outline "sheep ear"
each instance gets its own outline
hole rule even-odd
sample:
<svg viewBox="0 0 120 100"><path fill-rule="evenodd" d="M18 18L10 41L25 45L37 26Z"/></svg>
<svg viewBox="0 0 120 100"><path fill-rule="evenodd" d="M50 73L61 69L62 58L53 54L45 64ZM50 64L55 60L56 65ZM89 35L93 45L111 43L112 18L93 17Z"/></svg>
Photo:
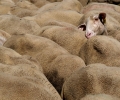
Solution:
<svg viewBox="0 0 120 100"><path fill-rule="evenodd" d="M82 24L78 26L78 29L80 29L84 31L86 30L86 25L84 24Z"/></svg>
<svg viewBox="0 0 120 100"><path fill-rule="evenodd" d="M99 16L99 18L102 24L104 25L106 22L106 13L100 13Z"/></svg>

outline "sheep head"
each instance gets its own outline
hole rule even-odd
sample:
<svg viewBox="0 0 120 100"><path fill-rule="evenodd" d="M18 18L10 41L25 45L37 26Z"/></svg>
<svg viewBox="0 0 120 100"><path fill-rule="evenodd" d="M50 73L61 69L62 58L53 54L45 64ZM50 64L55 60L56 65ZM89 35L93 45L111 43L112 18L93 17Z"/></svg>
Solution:
<svg viewBox="0 0 120 100"><path fill-rule="evenodd" d="M89 16L84 24L82 24L79 26L78 27L78 28L84 30L82 31L86 31L85 34L86 38L88 38L88 39L93 36L98 35L102 35L106 30L105 24L106 22L106 13L100 13L97 15Z"/></svg>

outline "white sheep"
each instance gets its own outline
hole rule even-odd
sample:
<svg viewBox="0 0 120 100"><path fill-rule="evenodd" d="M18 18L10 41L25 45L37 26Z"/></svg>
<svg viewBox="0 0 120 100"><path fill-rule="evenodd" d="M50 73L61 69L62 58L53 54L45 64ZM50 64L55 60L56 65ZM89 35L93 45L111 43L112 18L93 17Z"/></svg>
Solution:
<svg viewBox="0 0 120 100"><path fill-rule="evenodd" d="M107 35L108 34L107 31L105 24L106 24L106 13L99 13L99 14L91 16L89 16L85 22L84 23L84 24L79 25L78 28L84 30L82 31L86 31L85 34L86 38L88 38L88 39L93 36L97 35L101 35L105 33Z"/></svg>

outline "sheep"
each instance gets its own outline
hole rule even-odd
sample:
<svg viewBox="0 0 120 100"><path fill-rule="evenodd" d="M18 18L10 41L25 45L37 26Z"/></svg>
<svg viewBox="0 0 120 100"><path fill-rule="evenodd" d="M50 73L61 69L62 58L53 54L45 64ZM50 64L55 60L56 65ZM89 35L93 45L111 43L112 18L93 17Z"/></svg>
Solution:
<svg viewBox="0 0 120 100"><path fill-rule="evenodd" d="M89 94L91 95L87 95L81 99L79 100L118 100L120 99L111 95L105 94Z"/></svg>
<svg viewBox="0 0 120 100"><path fill-rule="evenodd" d="M100 13L97 15L93 15L88 17L84 24L79 25L78 28L79 29L83 29L81 30L86 31L85 34L86 38L88 38L88 39L92 37L93 36L97 35L101 35L105 33L107 35L108 34L107 31L105 24L106 22L106 13Z"/></svg>
<svg viewBox="0 0 120 100"><path fill-rule="evenodd" d="M107 66L103 64L98 63L94 63L76 70L68 79L64 82L61 94L61 97L64 99L62 100L107 100L120 100L120 69L117 67L113 67ZM103 98L99 95L97 95L98 94L104 94L103 97ZM94 93L94 96L89 96L92 94L93 95ZM98 97L100 99L95 99ZM91 99L86 99L89 98ZM93 99L91 98L93 97ZM96 96L95 95L96 93ZM105 95L106 94L108 95ZM110 99L107 99L108 98Z"/></svg>
<svg viewBox="0 0 120 100"><path fill-rule="evenodd" d="M28 1L24 0L19 0L16 4L17 6L23 8L31 10L37 10L39 8L35 6L35 5Z"/></svg>
<svg viewBox="0 0 120 100"><path fill-rule="evenodd" d="M79 52L83 44L86 43L87 40L85 36L84 37L84 32L82 30L78 30L77 27L71 24L63 22L55 21L53 21L45 24L47 25L41 28L41 33L40 31L39 36L45 37L50 39L52 40L64 48L70 53L74 55L77 55L78 57L79 53Z"/></svg>
<svg viewBox="0 0 120 100"><path fill-rule="evenodd" d="M17 35L12 35L4 44L4 46L9 48L13 49L22 55L27 55L31 56L31 57L36 59L40 66L42 66L44 74L56 89L60 94L61 92L62 86L65 80L78 68L84 67L85 65L84 61L79 57L74 55L72 55L65 49L60 46L56 43L51 40L44 37L32 35L30 34L15 34ZM57 98L56 100L58 100Z"/></svg>
<svg viewBox="0 0 120 100"><path fill-rule="evenodd" d="M13 50L9 48L3 47L5 46L0 46L0 82L0 89L1 87L0 96L0 100L61 100L61 98L57 91L55 89L45 76L43 73L42 66L40 66L36 59L28 55L23 55L23 56Z"/></svg>
<svg viewBox="0 0 120 100"><path fill-rule="evenodd" d="M81 13L85 15L80 19L79 24L80 25L84 23L89 16L97 14L98 16L101 12L101 11L105 13L106 13L106 18L105 22L107 23L104 24L106 29L107 29L108 34L106 35L111 36L119 41L120 41L119 37L120 37L119 35L120 31L120 23L119 25L120 21L119 17L120 15L120 7L116 5L103 3L90 3L81 10Z"/></svg>
<svg viewBox="0 0 120 100"><path fill-rule="evenodd" d="M113 66L120 67L120 42L113 38L106 36L102 35L98 36L99 35L95 36L87 40L87 41L81 48L79 54L80 57L85 61L86 65L94 63L102 63L108 66Z"/></svg>
<svg viewBox="0 0 120 100"><path fill-rule="evenodd" d="M17 34L27 34L25 33L34 34L38 34L40 31L40 27L36 22L32 21L17 17L18 16L12 15L1 15L0 18L0 29L10 34L10 35Z"/></svg>

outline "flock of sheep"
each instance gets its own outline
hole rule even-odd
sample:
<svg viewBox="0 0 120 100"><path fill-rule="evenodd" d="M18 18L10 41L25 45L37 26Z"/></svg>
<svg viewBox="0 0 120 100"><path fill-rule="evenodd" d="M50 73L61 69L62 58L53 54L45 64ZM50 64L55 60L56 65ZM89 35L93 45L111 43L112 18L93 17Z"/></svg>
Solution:
<svg viewBox="0 0 120 100"><path fill-rule="evenodd" d="M120 0L100 0L0 0L0 100L120 100L120 35Z"/></svg>

